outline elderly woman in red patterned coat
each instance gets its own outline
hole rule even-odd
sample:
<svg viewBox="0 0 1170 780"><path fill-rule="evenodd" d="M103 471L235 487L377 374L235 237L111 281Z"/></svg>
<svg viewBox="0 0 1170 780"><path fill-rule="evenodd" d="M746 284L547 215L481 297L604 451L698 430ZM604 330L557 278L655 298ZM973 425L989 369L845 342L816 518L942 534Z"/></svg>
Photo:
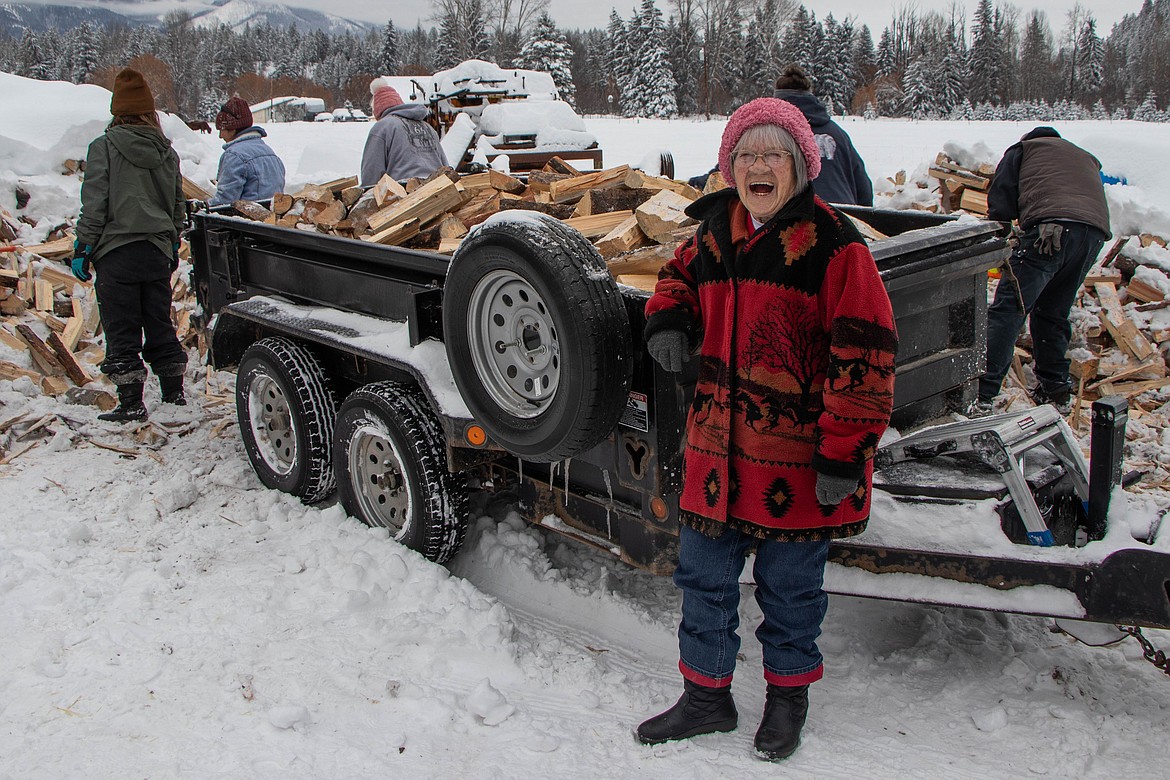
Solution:
<svg viewBox="0 0 1170 780"><path fill-rule="evenodd" d="M807 120L795 106L775 98L758 98L734 112L724 132L718 160L724 179L735 186L697 200L686 212L701 222L695 237L683 244L663 270L646 308L647 351L666 371L679 372L685 360L698 359L698 380L688 422L678 567L673 579L683 594L679 639L684 694L672 708L637 727L638 740L650 744L736 729L739 717L729 689L738 651L739 576L749 553L755 552L754 578L763 620L755 633L762 644L767 700L755 742L758 757L783 760L796 750L807 712L809 684L823 677L823 660L816 643L828 603L822 585L829 540L862 533L869 515L873 456L892 409L896 334L890 302L865 241L847 218L814 194L810 182L820 171L820 155Z"/></svg>

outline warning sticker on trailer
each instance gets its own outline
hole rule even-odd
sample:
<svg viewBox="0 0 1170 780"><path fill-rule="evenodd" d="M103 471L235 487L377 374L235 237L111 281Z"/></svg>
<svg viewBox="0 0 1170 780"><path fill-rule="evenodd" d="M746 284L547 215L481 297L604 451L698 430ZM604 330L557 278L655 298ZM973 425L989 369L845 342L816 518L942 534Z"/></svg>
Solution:
<svg viewBox="0 0 1170 780"><path fill-rule="evenodd" d="M643 432L648 432L648 398L646 394L631 391L628 395L626 407L619 421L620 425Z"/></svg>

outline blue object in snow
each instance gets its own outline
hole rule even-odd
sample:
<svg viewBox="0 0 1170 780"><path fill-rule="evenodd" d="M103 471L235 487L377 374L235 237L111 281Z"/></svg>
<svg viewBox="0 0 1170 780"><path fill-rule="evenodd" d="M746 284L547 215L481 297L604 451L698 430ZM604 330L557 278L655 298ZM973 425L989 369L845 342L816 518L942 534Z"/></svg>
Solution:
<svg viewBox="0 0 1170 780"><path fill-rule="evenodd" d="M1124 176L1120 177L1108 174L1102 171L1100 174L1101 181L1105 184L1119 184L1126 185L1128 184L1127 180Z"/></svg>

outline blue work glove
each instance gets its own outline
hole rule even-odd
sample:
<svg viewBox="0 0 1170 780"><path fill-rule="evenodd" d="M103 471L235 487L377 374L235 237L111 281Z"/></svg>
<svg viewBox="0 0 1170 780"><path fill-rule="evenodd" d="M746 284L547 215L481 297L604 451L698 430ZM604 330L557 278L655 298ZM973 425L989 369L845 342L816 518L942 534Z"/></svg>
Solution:
<svg viewBox="0 0 1170 780"><path fill-rule="evenodd" d="M1035 243L1036 247L1041 254L1046 254L1051 255L1061 250L1061 236L1063 229L1062 225L1055 223L1041 223L1038 228L1038 237Z"/></svg>
<svg viewBox="0 0 1170 780"><path fill-rule="evenodd" d="M686 352L687 340L686 334L678 330L664 330L652 335L647 342L647 350L654 360L666 371L676 373L680 372Z"/></svg>
<svg viewBox="0 0 1170 780"><path fill-rule="evenodd" d="M854 478L836 476L822 473L818 473L815 490L818 503L827 506L835 506L839 504L846 498L857 491L858 485L858 480Z"/></svg>
<svg viewBox="0 0 1170 780"><path fill-rule="evenodd" d="M80 248L75 241L74 251L74 255L71 261L71 269L74 277L83 282L89 282L92 277L90 270L90 256L92 252L92 246L88 245Z"/></svg>

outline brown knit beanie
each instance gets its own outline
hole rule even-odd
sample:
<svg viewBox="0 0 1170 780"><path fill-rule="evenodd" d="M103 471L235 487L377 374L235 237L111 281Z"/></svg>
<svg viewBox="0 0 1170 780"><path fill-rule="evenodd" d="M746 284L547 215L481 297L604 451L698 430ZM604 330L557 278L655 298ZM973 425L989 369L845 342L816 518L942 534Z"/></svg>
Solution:
<svg viewBox="0 0 1170 780"><path fill-rule="evenodd" d="M114 83L110 109L112 116L125 116L149 114L155 112L155 103L149 87L142 74L132 68L125 68L116 75Z"/></svg>
<svg viewBox="0 0 1170 780"><path fill-rule="evenodd" d="M217 130L241 130L253 126L253 115L248 103L237 95L227 101L216 116L215 125Z"/></svg>

